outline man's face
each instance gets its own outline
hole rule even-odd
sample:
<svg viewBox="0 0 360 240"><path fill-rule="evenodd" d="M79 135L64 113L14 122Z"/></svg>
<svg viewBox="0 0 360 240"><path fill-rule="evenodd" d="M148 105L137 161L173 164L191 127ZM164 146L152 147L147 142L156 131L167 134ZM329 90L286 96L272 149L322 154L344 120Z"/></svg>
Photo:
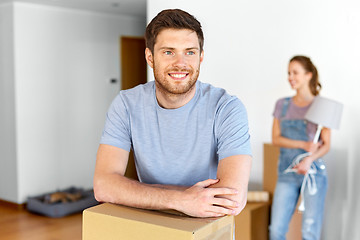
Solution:
<svg viewBox="0 0 360 240"><path fill-rule="evenodd" d="M158 34L154 48L154 53L152 54L150 50L146 48L146 60L152 69L153 67L156 85L159 89L161 91L167 94L184 94L193 89L198 77L201 63L203 59L203 52L200 52L200 48L196 32L186 29L165 29Z"/></svg>

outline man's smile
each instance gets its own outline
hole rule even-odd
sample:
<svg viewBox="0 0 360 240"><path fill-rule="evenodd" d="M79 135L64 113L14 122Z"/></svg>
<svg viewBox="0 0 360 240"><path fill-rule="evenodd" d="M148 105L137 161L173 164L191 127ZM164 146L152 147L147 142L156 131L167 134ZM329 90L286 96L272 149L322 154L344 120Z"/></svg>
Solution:
<svg viewBox="0 0 360 240"><path fill-rule="evenodd" d="M190 74L188 73L169 73L168 75L174 79L175 80L183 80Z"/></svg>

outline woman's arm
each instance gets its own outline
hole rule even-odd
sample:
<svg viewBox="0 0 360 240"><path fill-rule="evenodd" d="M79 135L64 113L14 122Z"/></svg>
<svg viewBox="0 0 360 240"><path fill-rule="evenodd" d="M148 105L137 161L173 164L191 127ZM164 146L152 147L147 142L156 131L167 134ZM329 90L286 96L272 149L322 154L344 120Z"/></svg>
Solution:
<svg viewBox="0 0 360 240"><path fill-rule="evenodd" d="M322 145L313 153L309 156L303 159L299 164L294 167L294 169L297 169L297 173L302 174L306 174L308 170L309 170L312 163L312 162L325 155L330 149L331 130L328 128L323 128L321 132L321 133L320 137L322 141Z"/></svg>
<svg viewBox="0 0 360 240"><path fill-rule="evenodd" d="M280 147L289 148L298 148L306 150L304 151L315 153L318 148L321 145L318 143L315 144L311 141L307 142L307 141L294 140L292 139L286 138L282 136L281 135L280 120L276 118L274 118L272 132L272 141L273 145Z"/></svg>

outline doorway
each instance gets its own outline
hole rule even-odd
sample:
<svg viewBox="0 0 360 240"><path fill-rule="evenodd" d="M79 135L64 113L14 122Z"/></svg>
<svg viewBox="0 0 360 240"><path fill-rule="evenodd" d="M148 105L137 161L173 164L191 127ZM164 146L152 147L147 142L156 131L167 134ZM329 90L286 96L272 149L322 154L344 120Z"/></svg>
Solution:
<svg viewBox="0 0 360 240"><path fill-rule="evenodd" d="M145 56L145 39L140 37L121 37L120 41L121 51L121 90L125 90L147 82L147 72Z"/></svg>
<svg viewBox="0 0 360 240"><path fill-rule="evenodd" d="M120 45L121 53L120 51L121 67L121 90L124 90L132 88L140 84L145 84L147 81L147 66L145 58L145 39L140 37L120 37ZM138 180L135 164L133 151L131 150L129 154L129 158L125 176L132 179Z"/></svg>

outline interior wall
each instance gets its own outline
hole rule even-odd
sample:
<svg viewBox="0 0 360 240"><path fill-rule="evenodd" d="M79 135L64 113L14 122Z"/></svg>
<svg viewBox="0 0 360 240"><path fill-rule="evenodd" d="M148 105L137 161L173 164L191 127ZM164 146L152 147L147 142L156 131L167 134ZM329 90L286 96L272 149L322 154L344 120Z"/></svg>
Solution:
<svg viewBox="0 0 360 240"><path fill-rule="evenodd" d="M3 200L10 201L17 198L17 172L16 155L15 132L15 113L14 106L15 102L14 89L14 80L13 47L13 7L9 4L0 5L0 154L0 195Z"/></svg>
<svg viewBox="0 0 360 240"><path fill-rule="evenodd" d="M144 32L145 20L126 16L113 15L26 3L14 3L14 18L15 76L17 137L18 195L16 202L21 203L25 202L27 197L73 186L91 188L97 149L104 124L106 111L113 99L120 89L121 80L114 84L109 83L111 78L120 79L119 39L122 35L129 36L142 36Z"/></svg>
<svg viewBox="0 0 360 240"><path fill-rule="evenodd" d="M352 0L338 1L334 0L326 1L290 1L278 0L272 1L260 0L256 1L244 0L206 1L176 0L149 0L147 12L148 22L160 11L167 8L179 8L189 11L202 23L205 37L205 55L199 79L224 88L241 99L247 108L250 127L253 156L253 164L250 181L250 190L262 189L263 159L263 142L271 142L272 114L276 100L282 97L294 95L287 81L287 67L289 59L295 55L309 55L318 69L323 87L321 95L342 102L344 106L341 129L332 131L332 149L325 157L329 175L329 186L322 239L359 239L360 231L355 226L360 225L359 208L356 204L360 191L356 182L357 173L360 168L358 158L360 152L358 143L360 132L359 119L360 99L358 95L360 72L358 65L360 54L360 14L359 16L360 4ZM149 71L149 80L153 79L152 71Z"/></svg>

